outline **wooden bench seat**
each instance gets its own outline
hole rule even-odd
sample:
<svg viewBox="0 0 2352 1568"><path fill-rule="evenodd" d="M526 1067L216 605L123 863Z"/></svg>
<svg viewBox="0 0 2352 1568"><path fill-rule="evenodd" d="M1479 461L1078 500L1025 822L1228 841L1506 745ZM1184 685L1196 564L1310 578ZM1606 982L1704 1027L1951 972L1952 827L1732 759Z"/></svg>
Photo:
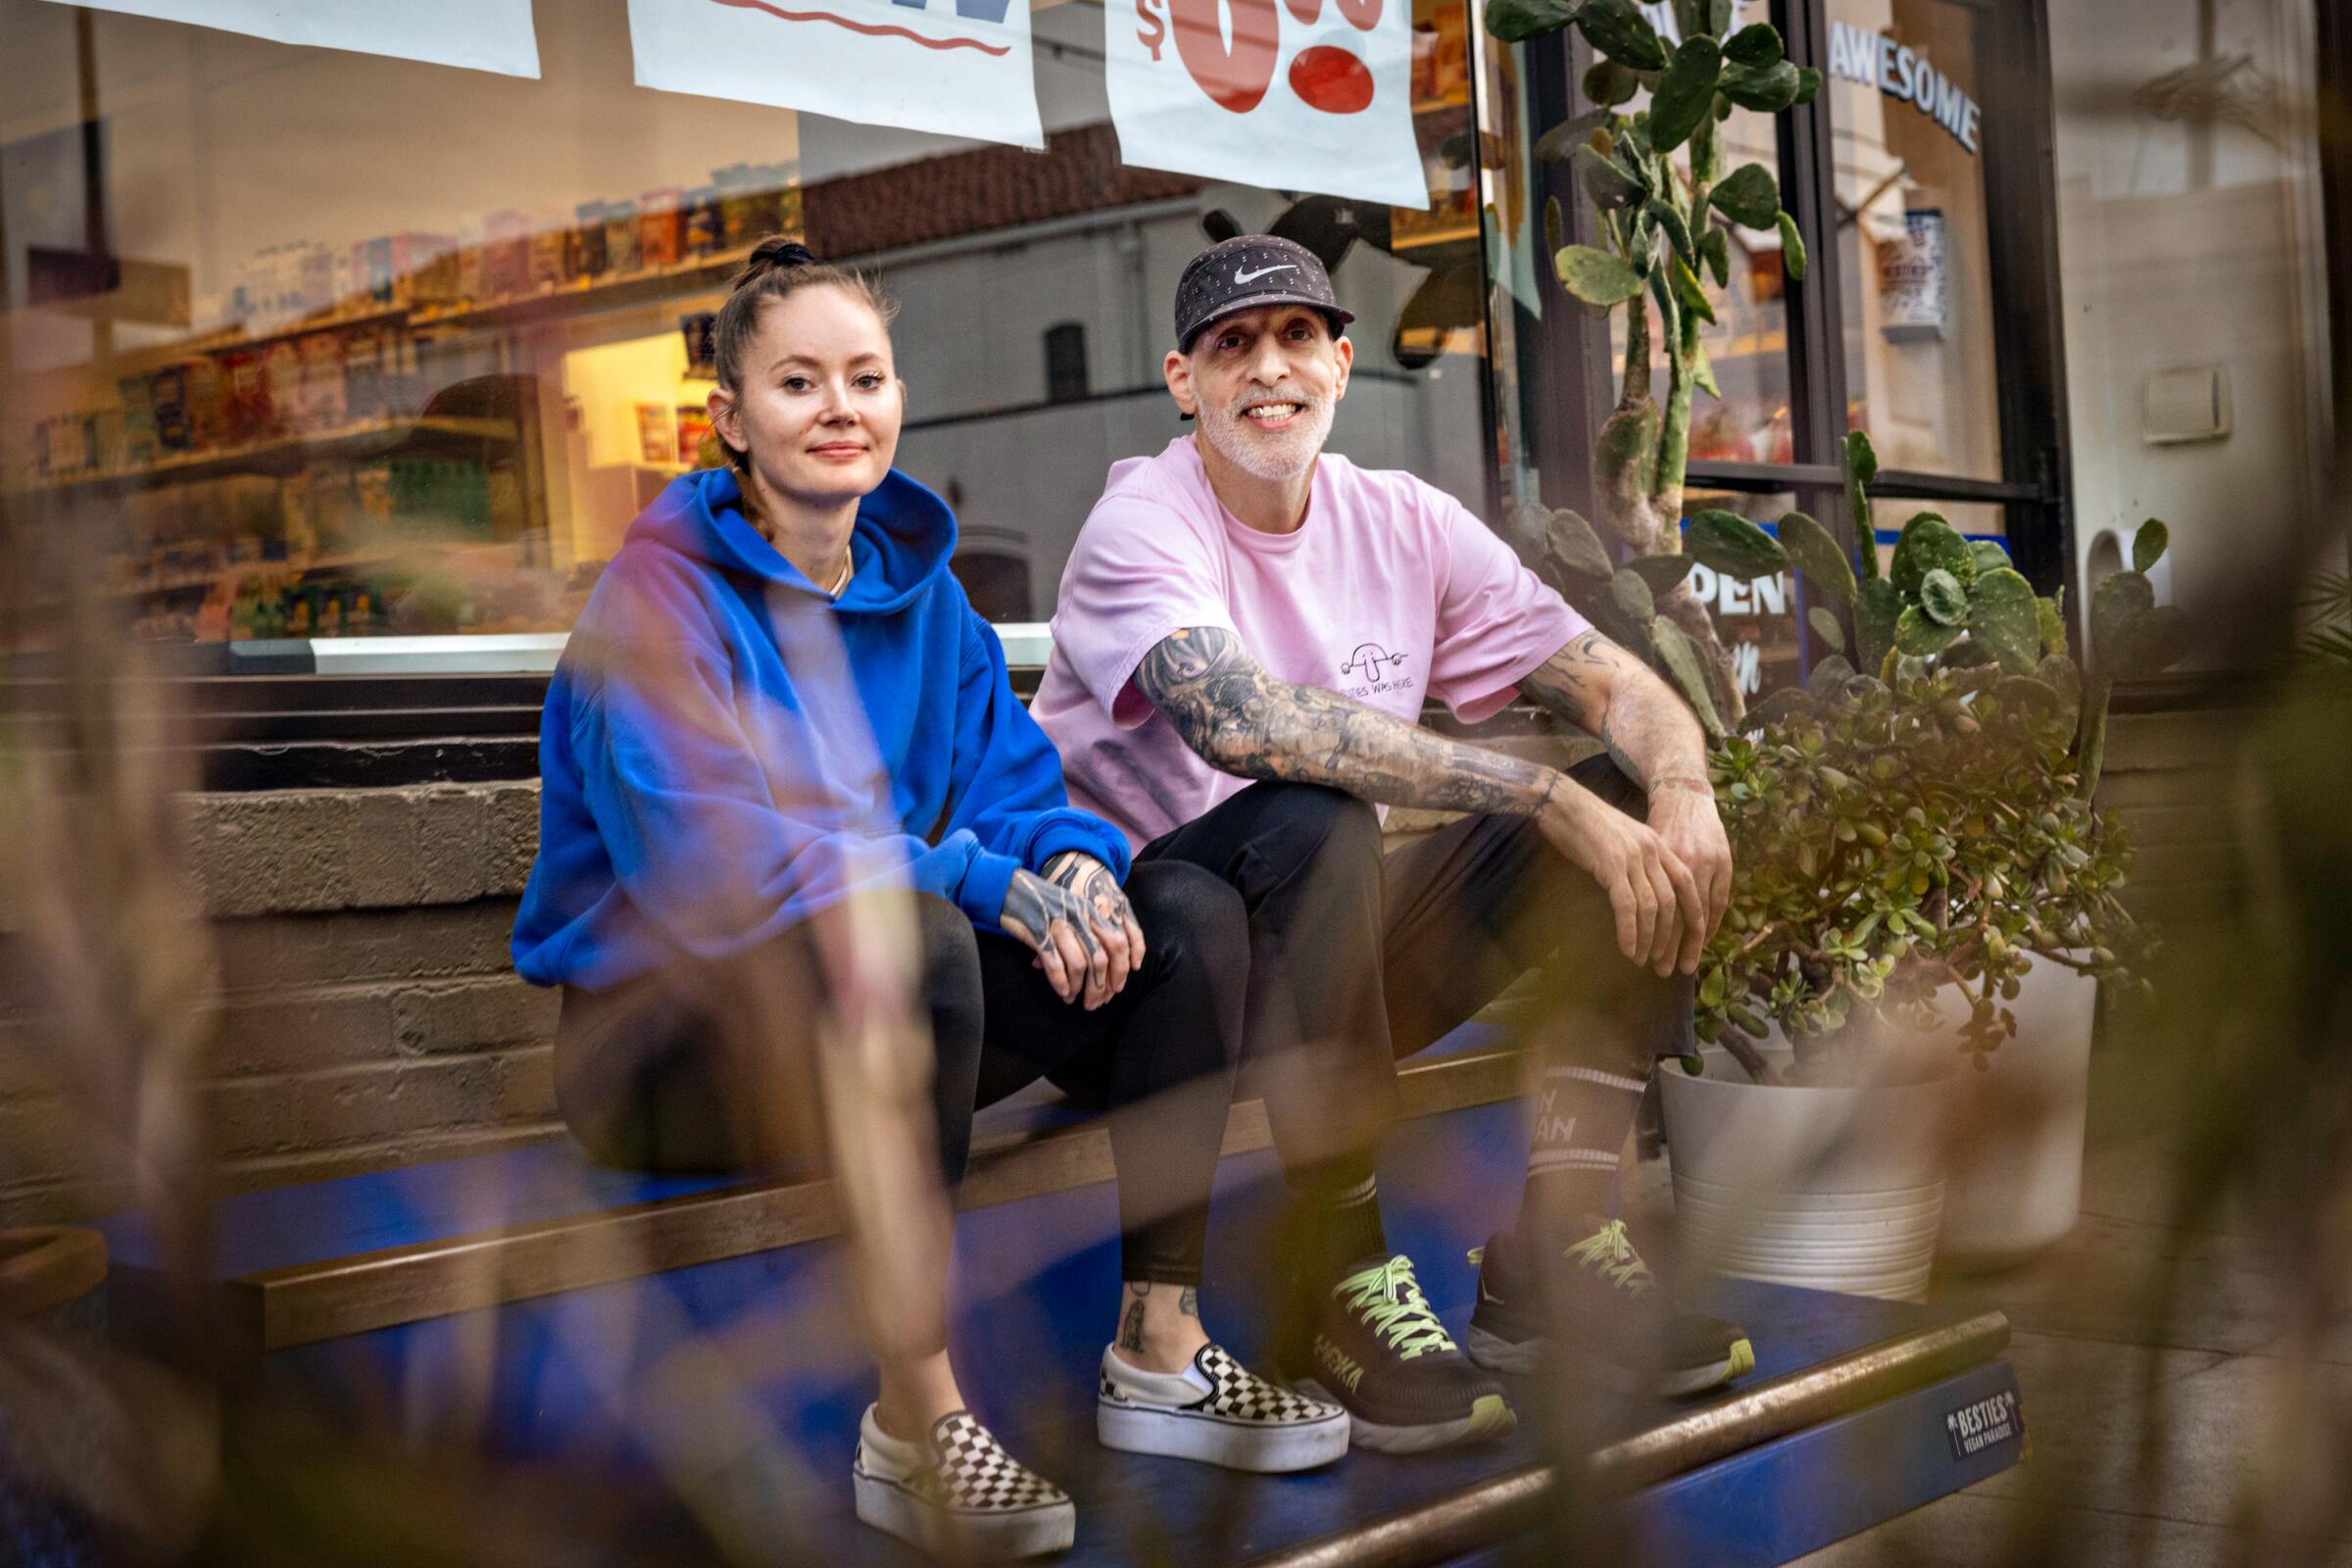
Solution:
<svg viewBox="0 0 2352 1568"><path fill-rule="evenodd" d="M653 1176L600 1168L566 1141L242 1195L219 1205L213 1279L220 1285L233 1351L250 1355L808 1242L838 1234L842 1220L833 1181L716 1176ZM995 1205L1105 1181L1113 1176L1106 1124L1035 1090L983 1112L976 1122L973 1163L958 1200L963 1209ZM1517 1059L1496 1026L1473 1023L1400 1066L1401 1114L1422 1117L1510 1099L1517 1091ZM163 1286L155 1241L133 1220L107 1225L118 1315L136 1325ZM1251 1099L1232 1107L1223 1146L1227 1156L1270 1147L1263 1104Z"/></svg>

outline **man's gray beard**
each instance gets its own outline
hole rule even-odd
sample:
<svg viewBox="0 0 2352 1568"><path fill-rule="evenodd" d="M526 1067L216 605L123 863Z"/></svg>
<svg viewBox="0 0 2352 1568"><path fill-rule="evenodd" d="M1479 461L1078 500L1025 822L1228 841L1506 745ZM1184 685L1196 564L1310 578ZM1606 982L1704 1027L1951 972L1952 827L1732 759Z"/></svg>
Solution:
<svg viewBox="0 0 2352 1568"><path fill-rule="evenodd" d="M1295 401L1300 405L1299 424L1275 443L1247 429L1248 416L1233 405L1220 410L1202 409L1200 422L1202 433L1225 459L1259 479L1277 482L1295 479L1310 469L1325 444L1334 420L1336 399L1290 396L1259 401Z"/></svg>

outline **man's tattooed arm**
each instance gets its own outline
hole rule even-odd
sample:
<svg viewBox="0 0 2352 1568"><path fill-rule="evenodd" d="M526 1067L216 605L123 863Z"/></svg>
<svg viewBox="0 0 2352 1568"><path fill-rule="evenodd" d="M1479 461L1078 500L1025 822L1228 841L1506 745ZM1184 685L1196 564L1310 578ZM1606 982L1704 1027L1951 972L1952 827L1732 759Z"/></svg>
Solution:
<svg viewBox="0 0 2352 1568"><path fill-rule="evenodd" d="M1439 735L1327 690L1277 679L1264 671L1232 632L1221 628L1187 628L1167 637L1147 653L1134 677L1136 686L1170 721L1191 749L1221 771L1258 780L1276 779L1329 786L1375 803L1451 810L1535 815L1557 790L1575 788L1553 768Z"/></svg>
<svg viewBox="0 0 2352 1568"><path fill-rule="evenodd" d="M1523 691L1545 707L1601 740L1617 766L1647 793L1674 790L1710 795L1703 731L1689 708L1665 681L1641 661L1599 633L1588 629L1519 682Z"/></svg>

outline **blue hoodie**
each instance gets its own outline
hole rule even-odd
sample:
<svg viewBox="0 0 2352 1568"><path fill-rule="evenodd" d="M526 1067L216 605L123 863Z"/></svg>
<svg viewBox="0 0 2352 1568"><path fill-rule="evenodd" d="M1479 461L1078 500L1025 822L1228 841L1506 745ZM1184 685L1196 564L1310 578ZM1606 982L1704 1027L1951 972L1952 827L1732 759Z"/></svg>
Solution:
<svg viewBox="0 0 2352 1568"><path fill-rule="evenodd" d="M834 602L802 575L743 516L736 473L716 468L681 476L637 519L589 599L552 680L542 720L542 837L512 938L516 970L530 982L603 988L649 973L680 956L718 959L749 950L866 883L890 881L953 901L979 927L994 929L1012 874L1073 849L1100 858L1124 880L1130 859L1123 834L1096 815L1069 808L1055 751L1010 691L1001 644L949 571L956 522L943 500L896 470L861 504L852 539L854 576Z"/></svg>

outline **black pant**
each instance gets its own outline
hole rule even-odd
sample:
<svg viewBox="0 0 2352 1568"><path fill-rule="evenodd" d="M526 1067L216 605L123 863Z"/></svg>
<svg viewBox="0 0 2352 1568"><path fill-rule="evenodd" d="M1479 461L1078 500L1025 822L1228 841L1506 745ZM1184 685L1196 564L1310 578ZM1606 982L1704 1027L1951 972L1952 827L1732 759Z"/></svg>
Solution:
<svg viewBox="0 0 2352 1568"><path fill-rule="evenodd" d="M1147 938L1147 958L1118 995L1093 1013L1056 998L1025 946L1004 935L978 931L956 906L935 898L917 899L922 956L919 985L937 1054L932 1086L943 1177L952 1188L965 1173L974 1112L1047 1076L1089 1104L1106 1108L1120 1194L1124 1278L1197 1285L1204 1250L1206 1215L1238 1057L1249 958L1242 903L1232 890L1193 866L1138 867L1126 889ZM757 1169L802 1175L823 1168L824 1134L814 1091L813 1032L825 1022L830 991L813 938L806 925L725 964L696 964L606 992L565 990L556 1058L558 1105L574 1135L605 1164L674 1172Z"/></svg>
<svg viewBox="0 0 2352 1568"><path fill-rule="evenodd" d="M1608 898L1592 878L1552 850L1530 817L1469 816L1385 855L1373 807L1322 786L1258 782L1145 847L1140 863L1191 862L1215 872L1239 891L1249 911L1251 965L1245 1054L1286 1166L1298 1174L1363 1151L1394 1110L1396 1059L1423 1049L1467 1020L1528 969L1544 969L1547 1054L1555 1061L1645 1077L1658 1054L1681 1054L1690 1038L1692 982L1678 972L1665 980L1620 954ZM1641 812L1643 796L1604 756L1577 767L1571 776L1620 808Z"/></svg>

